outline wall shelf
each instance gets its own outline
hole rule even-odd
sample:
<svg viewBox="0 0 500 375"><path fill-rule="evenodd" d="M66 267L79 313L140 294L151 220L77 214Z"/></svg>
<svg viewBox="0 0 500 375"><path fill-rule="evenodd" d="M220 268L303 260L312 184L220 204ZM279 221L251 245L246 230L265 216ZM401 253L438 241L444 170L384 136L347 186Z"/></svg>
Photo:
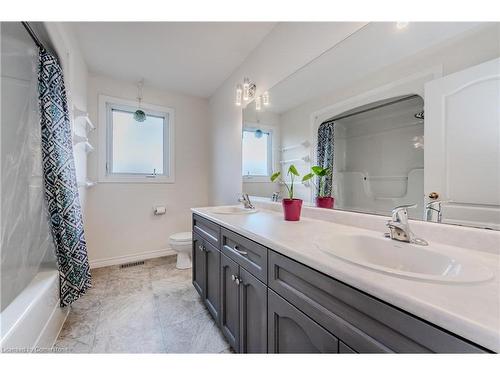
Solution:
<svg viewBox="0 0 500 375"><path fill-rule="evenodd" d="M85 145L85 149L86 153L89 153L94 151L94 147L89 141L87 137L78 135L77 134L73 134L73 145L78 145L76 144L84 143Z"/></svg>
<svg viewBox="0 0 500 375"><path fill-rule="evenodd" d="M279 151L283 152L302 147L306 148L310 147L310 143L309 140L306 140L298 144L282 147Z"/></svg>
<svg viewBox="0 0 500 375"><path fill-rule="evenodd" d="M97 183L97 182L89 180L85 180L87 181L79 181L78 183L78 187L81 187L90 188L98 184Z"/></svg>
<svg viewBox="0 0 500 375"><path fill-rule="evenodd" d="M281 160L280 163L281 164L289 164L297 162L303 162L307 163L310 162L310 158L308 155L300 158L298 158L285 160Z"/></svg>
<svg viewBox="0 0 500 375"><path fill-rule="evenodd" d="M89 117L88 112L82 110L75 106L73 108L74 119L80 118L84 118L86 122L86 126L88 130L93 131L97 128L95 126L92 122Z"/></svg>

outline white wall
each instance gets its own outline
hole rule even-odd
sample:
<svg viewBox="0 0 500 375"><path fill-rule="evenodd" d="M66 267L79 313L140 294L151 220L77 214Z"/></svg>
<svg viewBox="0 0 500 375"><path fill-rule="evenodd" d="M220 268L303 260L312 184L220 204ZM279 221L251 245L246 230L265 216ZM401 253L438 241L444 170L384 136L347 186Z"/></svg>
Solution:
<svg viewBox="0 0 500 375"><path fill-rule="evenodd" d="M242 110L234 105L234 91L236 84L241 82L244 77L249 77L255 82L260 93L268 89L337 43L348 34L360 28L365 23L280 23L273 29L263 41L250 55L245 61L221 86L210 99L210 120L212 128L210 139L212 147L212 154L210 195L212 204L232 204L242 191L241 166L241 148Z"/></svg>
<svg viewBox="0 0 500 375"><path fill-rule="evenodd" d="M86 136L86 130L85 121L81 118L75 120L73 114L73 107L75 106L84 111L87 109L87 84L88 72L86 64L73 31L67 24L62 23L46 22L45 26L60 60L63 69L68 101L68 105L74 133L82 136ZM87 157L84 144L79 144L74 146L75 167L78 181L85 181L87 178ZM82 209L85 212L87 191L85 187L80 187L79 192Z"/></svg>
<svg viewBox="0 0 500 375"><path fill-rule="evenodd" d="M89 257L92 265L104 265L126 261L132 257L143 258L164 254L169 247L168 242L169 235L181 231L190 231L191 207L208 205L209 147L207 140L209 136L208 100L189 96L181 95L149 88L146 83L143 92L143 102L168 107L175 109L175 183L169 184L100 183L88 191L88 201L86 215L86 223ZM90 75L88 83L88 107L90 116L97 126L105 126L98 123L98 95L102 94L136 101L138 87L133 83L118 81L107 77ZM89 156L88 172L91 179L97 179L97 154L106 150L97 150ZM162 216L153 216L153 206L164 205L168 212ZM90 141L97 146L97 132L91 132Z"/></svg>

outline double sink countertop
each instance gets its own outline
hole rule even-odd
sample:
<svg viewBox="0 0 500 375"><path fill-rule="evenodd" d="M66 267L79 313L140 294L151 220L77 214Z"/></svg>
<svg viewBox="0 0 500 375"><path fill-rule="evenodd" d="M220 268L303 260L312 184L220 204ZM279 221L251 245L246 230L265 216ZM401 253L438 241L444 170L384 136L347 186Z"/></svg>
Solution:
<svg viewBox="0 0 500 375"><path fill-rule="evenodd" d="M322 247L334 248L339 245L339 235L381 237L386 228L381 227L379 232L358 227L305 217L297 222L288 222L283 220L283 214L275 210L259 208L257 212L248 214L225 214L215 213L213 207L192 208L193 212L271 249L412 314L495 352L500 352L500 258L498 253L480 251L439 244L439 251L451 258L466 257L484 265L491 271L492 277L486 281L471 283L451 283L421 280L392 275L351 263L322 251ZM389 246L397 241L387 239Z"/></svg>

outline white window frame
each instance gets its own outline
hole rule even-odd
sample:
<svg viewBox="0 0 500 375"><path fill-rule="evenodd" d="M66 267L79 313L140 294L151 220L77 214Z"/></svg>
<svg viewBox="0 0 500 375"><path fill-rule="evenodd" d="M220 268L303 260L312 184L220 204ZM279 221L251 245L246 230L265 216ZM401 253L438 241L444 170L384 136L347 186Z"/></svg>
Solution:
<svg viewBox="0 0 500 375"><path fill-rule="evenodd" d="M175 152L174 148L175 130L175 111L171 108L145 103L141 103L141 107L145 112L153 115L162 116L168 115L168 125L165 126L164 139L164 175L127 174L109 173L107 166L111 166L111 157L110 152L112 145L111 124L111 108L116 109L122 109L127 111L138 106L137 101L133 101L104 95L99 95L99 118L98 135L99 139L98 158L98 181L102 183L175 183ZM165 147L167 147L167 152L165 152Z"/></svg>
<svg viewBox="0 0 500 375"><path fill-rule="evenodd" d="M273 128L266 126L258 126L258 124L251 124L247 123L243 128L243 132L246 131L255 131L259 129L268 134L268 142L267 146L268 150L268 174L264 176L262 175L245 175L244 176L242 172L242 178L244 182L270 182L270 176L272 175L274 168L273 145L274 140L273 139Z"/></svg>

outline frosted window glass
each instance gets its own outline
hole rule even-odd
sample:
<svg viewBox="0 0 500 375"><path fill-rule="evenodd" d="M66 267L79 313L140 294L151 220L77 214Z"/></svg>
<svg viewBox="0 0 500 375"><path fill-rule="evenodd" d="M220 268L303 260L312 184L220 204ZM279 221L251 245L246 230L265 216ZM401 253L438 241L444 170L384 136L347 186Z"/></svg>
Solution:
<svg viewBox="0 0 500 375"><path fill-rule="evenodd" d="M167 121L162 117L147 115L145 122L137 122L133 117L133 113L114 109L112 111L112 159L113 163L112 168L112 173L141 174L156 174L160 175L164 173L164 160L163 156L164 140L164 121Z"/></svg>
<svg viewBox="0 0 500 375"><path fill-rule="evenodd" d="M260 176L269 176L269 149L268 144L269 140L269 133L262 133L262 135L259 139L255 135L255 131L249 131L243 130L242 155L242 169L243 175Z"/></svg>

